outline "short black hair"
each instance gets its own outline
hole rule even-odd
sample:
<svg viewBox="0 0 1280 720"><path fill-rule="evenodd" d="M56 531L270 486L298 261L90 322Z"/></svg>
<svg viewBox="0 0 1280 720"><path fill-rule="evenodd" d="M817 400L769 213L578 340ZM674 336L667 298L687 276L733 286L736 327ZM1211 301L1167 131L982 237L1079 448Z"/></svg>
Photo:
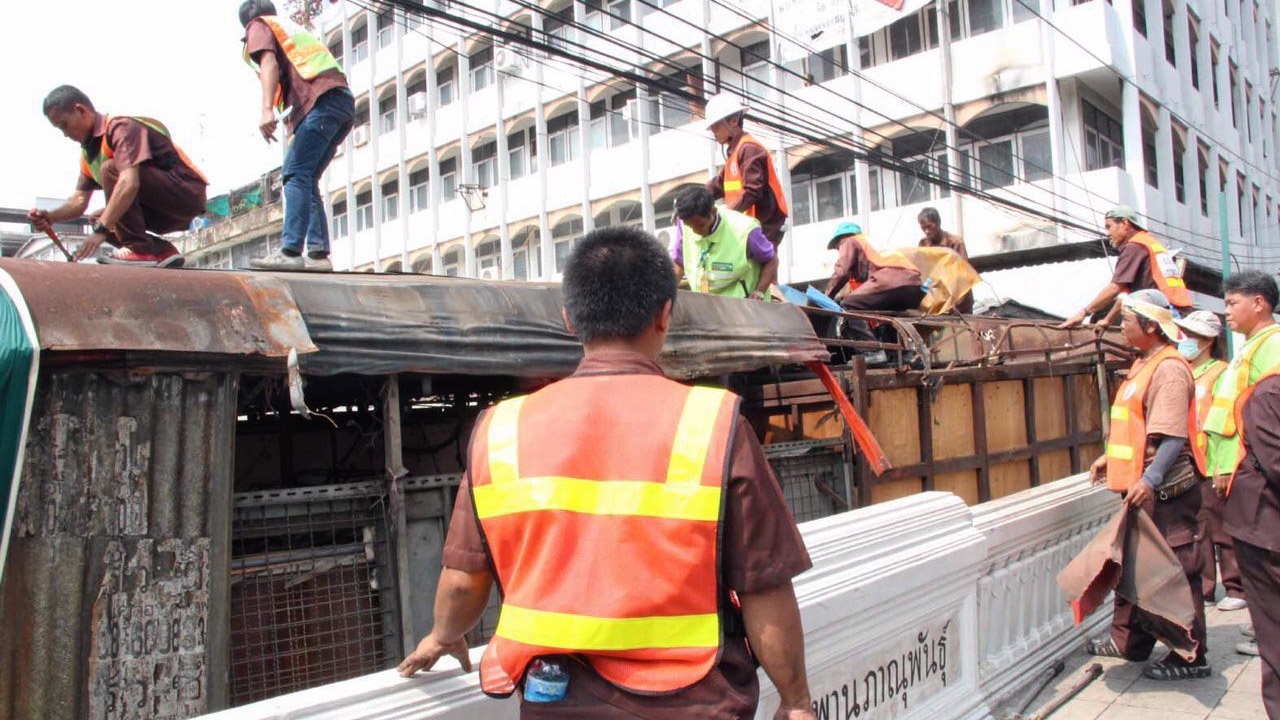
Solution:
<svg viewBox="0 0 1280 720"><path fill-rule="evenodd" d="M715 198L705 186L697 186L685 190L678 195L675 206L676 214L680 219L685 220L695 216L712 216Z"/></svg>
<svg viewBox="0 0 1280 720"><path fill-rule="evenodd" d="M568 318L580 340L585 343L611 339L630 339L641 335L667 302L675 300L677 282L669 255L654 237L641 229L632 227L607 227L590 232L578 243L567 262L562 285L564 305Z"/></svg>
<svg viewBox="0 0 1280 720"><path fill-rule="evenodd" d="M1232 293L1249 296L1261 296L1270 308L1274 310L1280 302L1280 289L1273 277L1260 271L1246 271L1230 276L1223 284L1223 297Z"/></svg>
<svg viewBox="0 0 1280 720"><path fill-rule="evenodd" d="M91 110L95 109L91 101L83 91L71 85L61 85L50 91L43 101L43 114L47 116L54 108L63 113L71 111L77 103Z"/></svg>
<svg viewBox="0 0 1280 720"><path fill-rule="evenodd" d="M255 18L267 15L278 15L277 10L274 4L269 0L246 0L241 5L239 9L239 18L242 26L246 27Z"/></svg>
<svg viewBox="0 0 1280 720"><path fill-rule="evenodd" d="M941 221L939 211L933 207L925 207L919 212L917 220L920 222L927 220L940 225Z"/></svg>

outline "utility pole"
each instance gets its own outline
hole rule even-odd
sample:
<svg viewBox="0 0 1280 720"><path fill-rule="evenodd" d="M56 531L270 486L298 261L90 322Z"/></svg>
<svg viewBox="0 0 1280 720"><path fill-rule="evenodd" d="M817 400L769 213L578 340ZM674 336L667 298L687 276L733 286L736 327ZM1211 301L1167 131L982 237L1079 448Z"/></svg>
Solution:
<svg viewBox="0 0 1280 720"><path fill-rule="evenodd" d="M1228 226L1228 215L1225 192L1220 187L1219 194L1219 224L1221 248L1221 272L1222 282L1225 284L1230 275L1230 265L1231 259ZM1233 333L1228 329L1226 333L1226 345L1228 358L1234 357L1233 343Z"/></svg>

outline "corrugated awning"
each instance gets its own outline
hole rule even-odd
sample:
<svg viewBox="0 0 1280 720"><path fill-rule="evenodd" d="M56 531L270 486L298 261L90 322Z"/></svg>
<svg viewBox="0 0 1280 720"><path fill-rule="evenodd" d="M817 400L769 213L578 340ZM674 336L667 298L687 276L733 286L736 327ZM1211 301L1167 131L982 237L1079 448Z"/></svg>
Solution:
<svg viewBox="0 0 1280 720"><path fill-rule="evenodd" d="M323 375L346 373L376 375L405 372L550 378L571 374L583 354L580 343L564 328L559 284L499 282L420 275L324 274L170 270L0 259L0 268L11 273L30 307L42 349L53 351L126 351L145 354L147 363L167 353L189 365L193 355L282 357L296 347L305 373ZM712 297L683 291L677 301L675 320L660 362L672 377L691 378L829 358L806 317L794 306Z"/></svg>

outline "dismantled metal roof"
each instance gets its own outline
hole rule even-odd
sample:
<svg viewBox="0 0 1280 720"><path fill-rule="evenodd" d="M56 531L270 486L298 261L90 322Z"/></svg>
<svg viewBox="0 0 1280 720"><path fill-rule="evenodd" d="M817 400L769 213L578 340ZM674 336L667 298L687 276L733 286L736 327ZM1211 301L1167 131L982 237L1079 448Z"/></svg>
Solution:
<svg viewBox="0 0 1280 720"><path fill-rule="evenodd" d="M563 325L559 285L404 275L265 273L171 270L0 259L0 270L10 273L22 291L34 319L42 349L49 351L116 351L281 358L296 347L305 373L324 375L347 373L378 375L401 372L555 378L572 372L582 355L582 347ZM829 358L806 317L793 306L712 297L685 292L677 300L675 320L660 362L672 377L691 378Z"/></svg>

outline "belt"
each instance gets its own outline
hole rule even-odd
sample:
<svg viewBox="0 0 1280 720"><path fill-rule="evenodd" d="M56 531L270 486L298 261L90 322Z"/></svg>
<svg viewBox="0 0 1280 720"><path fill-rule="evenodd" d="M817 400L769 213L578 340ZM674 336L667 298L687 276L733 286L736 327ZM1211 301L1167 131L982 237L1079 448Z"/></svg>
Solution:
<svg viewBox="0 0 1280 720"><path fill-rule="evenodd" d="M1197 486L1201 480L1194 474L1185 478L1165 484L1156 490L1156 496L1161 501L1166 501L1174 499L1184 494Z"/></svg>

